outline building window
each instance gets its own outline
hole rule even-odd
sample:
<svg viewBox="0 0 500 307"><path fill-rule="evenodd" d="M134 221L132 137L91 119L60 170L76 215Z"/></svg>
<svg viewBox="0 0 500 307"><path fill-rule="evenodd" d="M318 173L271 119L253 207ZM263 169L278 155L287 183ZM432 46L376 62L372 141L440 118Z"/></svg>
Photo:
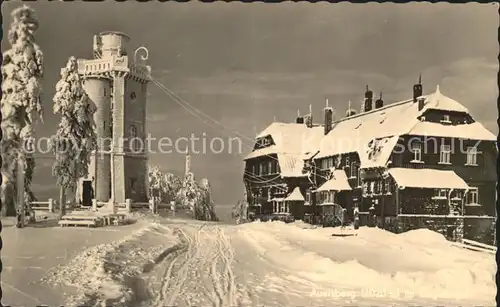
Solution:
<svg viewBox="0 0 500 307"><path fill-rule="evenodd" d="M467 160L466 165L477 165L477 147L473 146L475 147L468 147L467 150Z"/></svg>
<svg viewBox="0 0 500 307"><path fill-rule="evenodd" d="M390 194L391 192L391 187L389 178L386 178L384 182L384 190L386 194Z"/></svg>
<svg viewBox="0 0 500 307"><path fill-rule="evenodd" d="M444 199L448 198L447 197L447 190L445 189L436 189L436 193L435 198Z"/></svg>
<svg viewBox="0 0 500 307"><path fill-rule="evenodd" d="M356 178L358 174L358 171L357 166L355 162L353 162L351 163L350 172L350 177L352 178Z"/></svg>
<svg viewBox="0 0 500 307"><path fill-rule="evenodd" d="M451 146L449 145L441 145L440 152L440 163L443 164L450 164L451 158Z"/></svg>
<svg viewBox="0 0 500 307"><path fill-rule="evenodd" d="M106 97L107 93L106 88L105 89L104 87L103 92L104 97Z"/></svg>
<svg viewBox="0 0 500 307"><path fill-rule="evenodd" d="M468 193L467 196L467 203L470 204L479 204L479 193L478 188L471 188Z"/></svg>
<svg viewBox="0 0 500 307"><path fill-rule="evenodd" d="M264 165L263 163L259 163L259 171L258 175L262 176L263 174L264 176Z"/></svg>
<svg viewBox="0 0 500 307"><path fill-rule="evenodd" d="M137 97L136 98L136 93L135 92L131 92L130 97L131 101L134 102L135 101Z"/></svg>
<svg viewBox="0 0 500 307"><path fill-rule="evenodd" d="M334 198L335 192L333 191L324 191L322 192L321 193L321 203L326 204L330 204L334 203Z"/></svg>
<svg viewBox="0 0 500 307"><path fill-rule="evenodd" d="M359 167L357 177L357 185L359 188L362 184L361 177L361 170Z"/></svg>
<svg viewBox="0 0 500 307"><path fill-rule="evenodd" d="M328 169L328 159L326 158L322 160L321 163L321 169L324 169L322 170Z"/></svg>
<svg viewBox="0 0 500 307"><path fill-rule="evenodd" d="M450 115L443 115L443 117L441 121L443 123L451 123L450 119Z"/></svg>
<svg viewBox="0 0 500 307"><path fill-rule="evenodd" d="M412 162L422 162L422 146L420 142L417 142L412 144L412 148L411 149L413 154L413 158Z"/></svg>
<svg viewBox="0 0 500 307"><path fill-rule="evenodd" d="M305 194L305 203L307 204L311 204L311 191L312 190L308 189Z"/></svg>

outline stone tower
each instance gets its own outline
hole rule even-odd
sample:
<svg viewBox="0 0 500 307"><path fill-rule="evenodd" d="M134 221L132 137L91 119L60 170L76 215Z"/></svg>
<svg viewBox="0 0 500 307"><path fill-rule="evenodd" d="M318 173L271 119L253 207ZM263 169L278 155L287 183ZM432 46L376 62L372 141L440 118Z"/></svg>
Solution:
<svg viewBox="0 0 500 307"><path fill-rule="evenodd" d="M118 32L104 32L94 36L94 59L78 59L78 73L84 77L84 87L89 97L98 106L94 117L96 126L98 149L93 155L89 169L89 176L80 180L78 195L82 203L88 204L90 186L93 190L93 194L99 203L111 200L117 203L123 203L128 198L138 202L144 202L148 200L148 155L146 145L146 108L147 86L150 79L150 67L144 63L147 58L147 49L143 47L138 48L132 58L128 54L128 44L130 39L126 34ZM141 57L140 64L135 57L140 50L145 51L146 55Z"/></svg>

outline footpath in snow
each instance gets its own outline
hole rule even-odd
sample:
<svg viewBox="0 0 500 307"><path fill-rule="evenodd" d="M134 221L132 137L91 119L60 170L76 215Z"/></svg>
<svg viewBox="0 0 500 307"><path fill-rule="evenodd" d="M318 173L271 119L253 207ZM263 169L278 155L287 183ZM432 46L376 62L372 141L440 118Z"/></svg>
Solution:
<svg viewBox="0 0 500 307"><path fill-rule="evenodd" d="M333 228L315 228L300 222L285 224L280 222L254 223L239 225L225 225L192 221L159 219L135 230L131 235L109 244L95 246L79 254L66 264L51 270L44 279L44 283L65 285L74 289L66 298L66 307L81 304L116 306L302 306L407 306L411 305L434 306L464 306L493 305L495 289L494 275L496 266L492 255L454 247L440 235L427 230L419 230L397 235L379 229L361 228L355 237L333 237Z"/></svg>

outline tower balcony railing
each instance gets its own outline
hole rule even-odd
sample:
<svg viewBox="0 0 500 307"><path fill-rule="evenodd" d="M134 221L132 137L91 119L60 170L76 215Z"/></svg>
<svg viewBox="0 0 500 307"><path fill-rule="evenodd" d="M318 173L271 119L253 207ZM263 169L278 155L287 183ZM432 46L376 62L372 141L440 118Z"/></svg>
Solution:
<svg viewBox="0 0 500 307"><path fill-rule="evenodd" d="M92 60L80 59L78 61L78 70L79 74L84 75L98 74L107 73L113 71L120 71L129 72L129 67L128 58L125 56L121 57L113 56L109 58L93 59Z"/></svg>

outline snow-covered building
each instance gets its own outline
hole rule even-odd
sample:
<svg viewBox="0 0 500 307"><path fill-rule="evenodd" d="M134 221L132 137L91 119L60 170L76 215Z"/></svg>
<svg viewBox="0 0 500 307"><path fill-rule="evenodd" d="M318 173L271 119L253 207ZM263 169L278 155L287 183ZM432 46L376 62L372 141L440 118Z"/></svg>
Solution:
<svg viewBox="0 0 500 307"><path fill-rule="evenodd" d="M442 94L438 86L433 94L423 95L421 82L413 86L413 98L385 106L381 97L373 104L373 93L367 88L362 108L358 114L349 110L345 117L325 124L329 128L312 160L315 175L313 188L316 193L313 203L314 213L328 212L330 207L336 204L346 208L351 217L354 207L358 207L361 217L361 223L368 221L369 212L376 215L378 225L398 231L422 227L432 227L450 237L458 238L462 235L464 226L466 235L473 236L472 231L481 225L490 225L495 215L496 191L496 174L495 161L497 153L495 136L472 118L468 110L460 103ZM341 176L337 175L339 170L345 172Z"/></svg>
<svg viewBox="0 0 500 307"><path fill-rule="evenodd" d="M91 158L88 177L79 179L77 198L85 205L89 205L93 197L99 202L107 202L111 200L118 203L123 203L127 198L141 203L148 200L148 157L145 146L146 132L146 111L147 85L150 79L150 67L133 59L129 58L128 44L130 39L126 34L119 32L104 32L94 36L94 59L78 59L78 72L84 77L84 88L90 99L95 103L97 110L94 116L96 127L98 149ZM136 52L142 49L147 53L145 47L140 47Z"/></svg>
<svg viewBox="0 0 500 307"><path fill-rule="evenodd" d="M257 135L254 150L246 158L244 181L248 192L250 205L262 209L254 211L265 213L293 212L296 217L308 212L314 216L316 221L329 214L336 214L342 208L346 208L348 218L352 218L355 207L359 213L361 225L372 221L382 227L396 231L404 231L414 228L431 227L456 240L463 235L472 238L482 232L488 232L494 220L496 197L496 137L480 123L475 121L468 110L463 105L442 93L438 85L434 92L424 95L420 80L413 88L413 98L385 105L381 95L374 102L373 93L367 86L364 100L359 113L352 109L350 103L343 118L336 118L333 109L327 105L324 111L324 122L320 125L313 125L310 116L298 118L295 123L273 123ZM296 198L306 205L298 206ZM303 201L297 193L296 186L300 191Z"/></svg>
<svg viewBox="0 0 500 307"><path fill-rule="evenodd" d="M306 192L310 185L311 174L304 172L305 159L316 151L324 134L322 126L313 125L311 113L305 116L299 115L294 123L288 123L274 122L257 135L253 151L245 157L244 183L246 187L249 210L258 213L289 213L300 219L311 203Z"/></svg>

